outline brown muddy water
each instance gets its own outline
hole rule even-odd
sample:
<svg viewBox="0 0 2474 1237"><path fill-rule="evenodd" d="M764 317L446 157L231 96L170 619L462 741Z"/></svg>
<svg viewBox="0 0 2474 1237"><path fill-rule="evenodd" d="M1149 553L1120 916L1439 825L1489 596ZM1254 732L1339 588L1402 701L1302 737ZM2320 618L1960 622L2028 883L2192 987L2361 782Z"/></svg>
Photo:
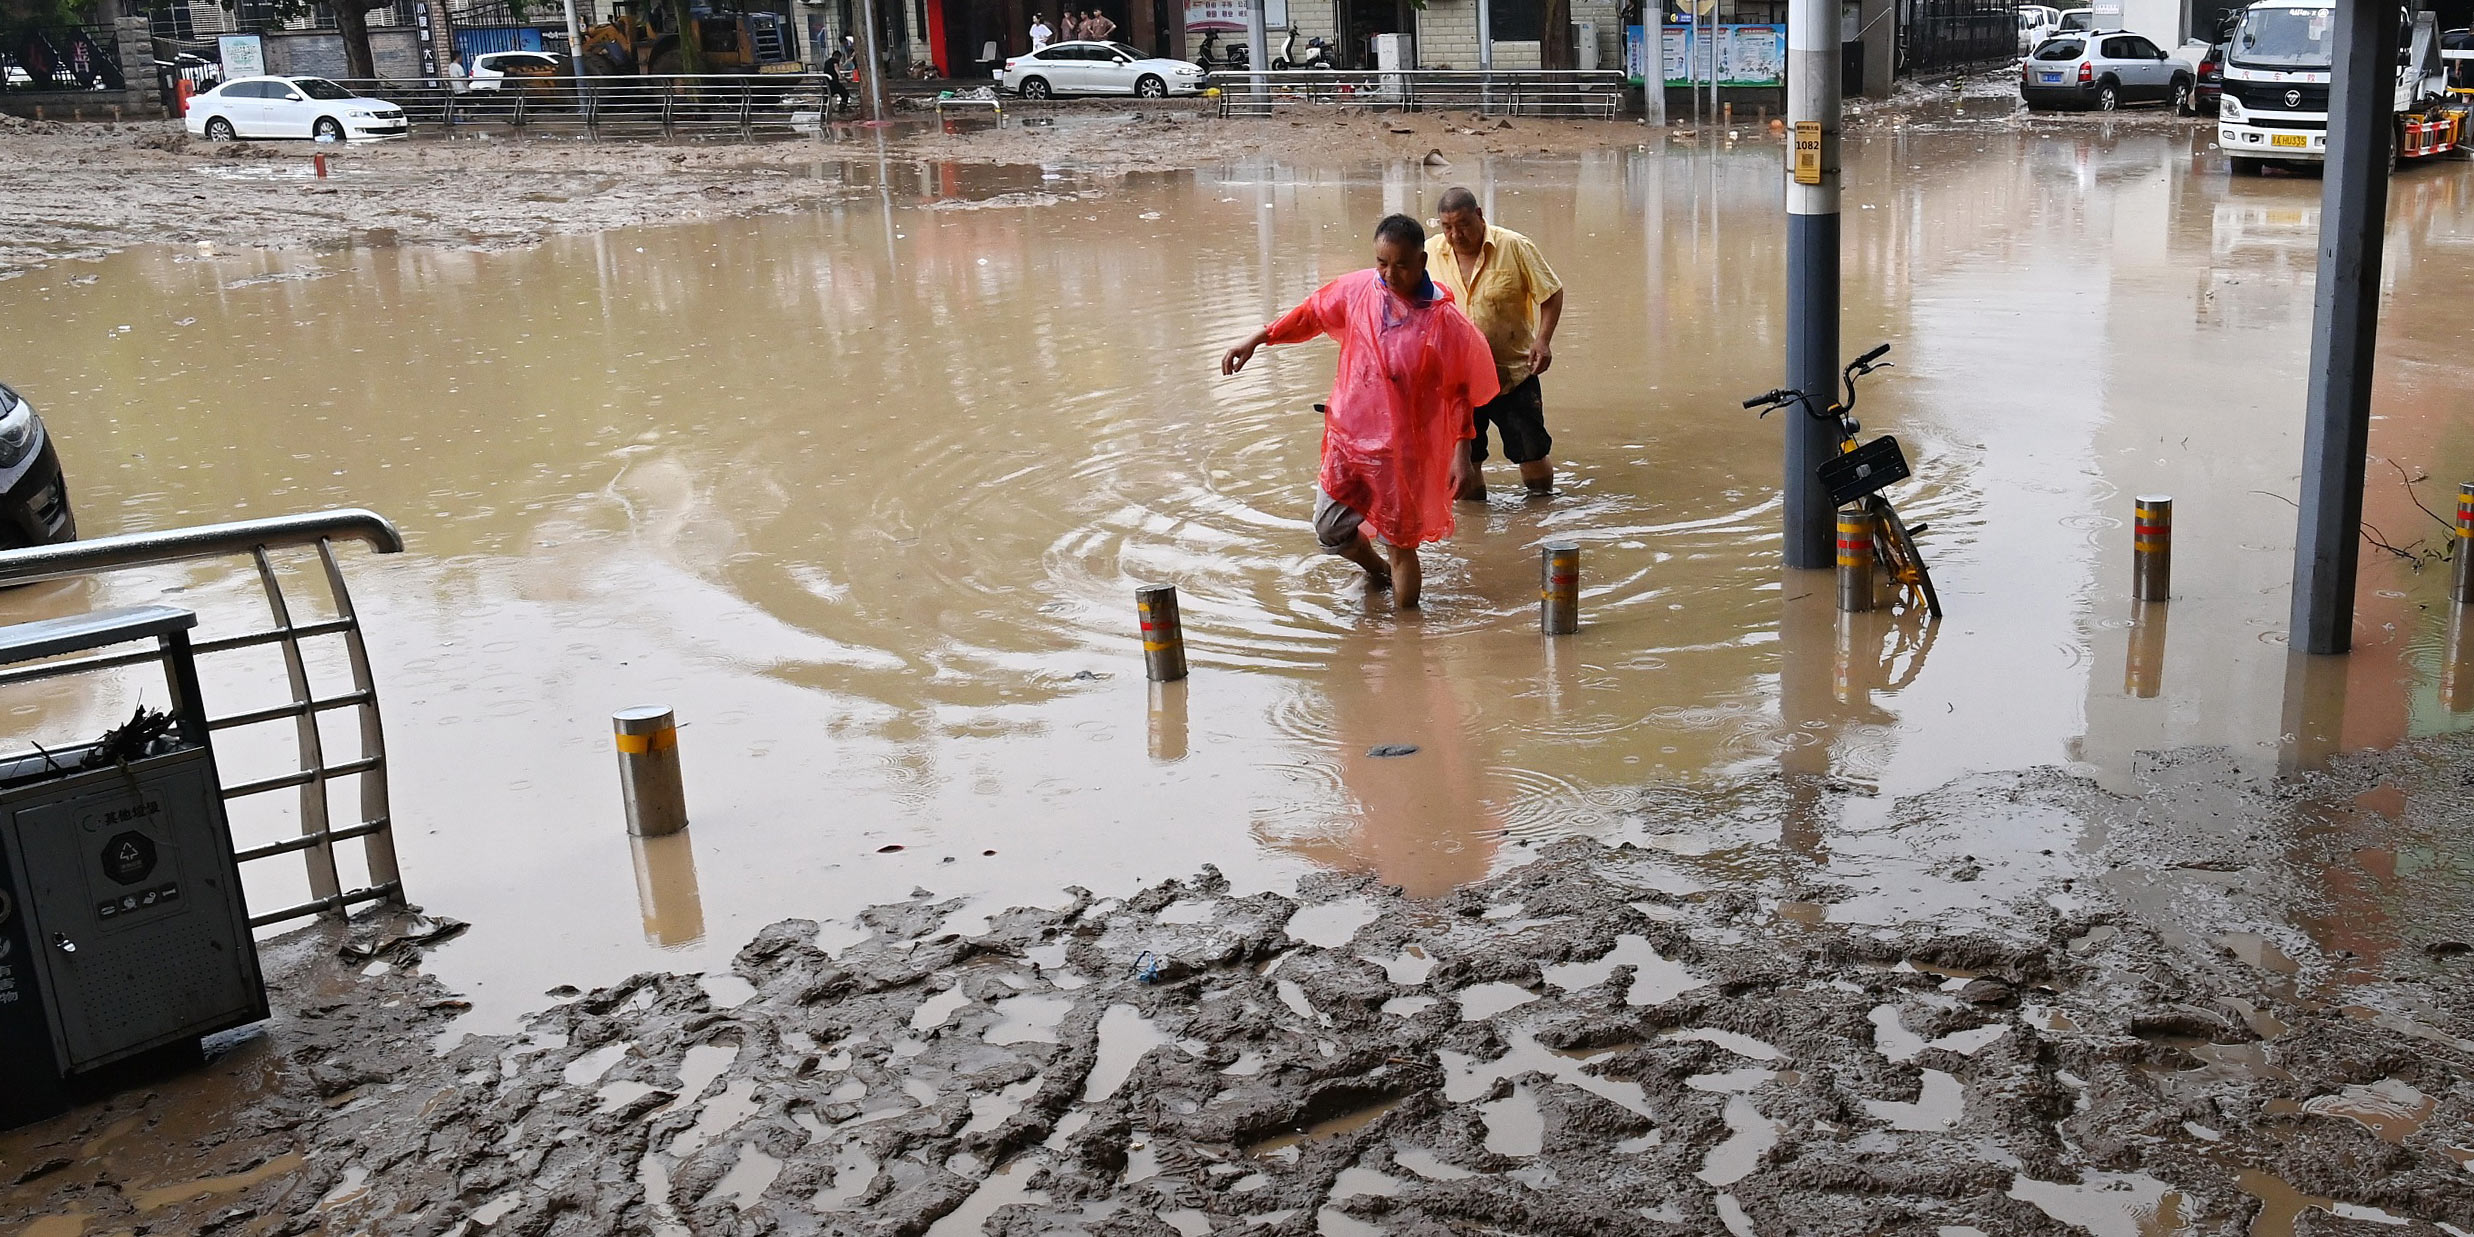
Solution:
<svg viewBox="0 0 2474 1237"><path fill-rule="evenodd" d="M1832 614L1829 578L1776 567L1777 427L1736 407L1780 375L1783 231L1775 147L1669 148L1438 169L1255 162L1139 178L867 161L818 167L866 191L817 213L608 233L489 253L377 245L323 254L146 249L0 284L8 372L58 437L90 535L347 505L376 508L406 529L411 554L349 563L376 646L406 878L414 900L476 926L426 965L477 1005L459 1030L506 1031L555 984L602 984L639 969L714 970L760 926L790 915L830 922L918 887L972 900L956 927L1078 884L1107 893L1217 863L1241 889L1280 888L1321 867L1368 872L1422 895L1485 877L1564 833L1657 844L1716 876L1759 877L1787 861L1855 892L1816 914L1861 922L1998 904L2041 881L2075 839L2047 819L1994 821L1964 840L1986 877L1957 887L1928 874L1896 803L1971 772L2054 764L2125 790L2140 750L2220 744L2247 775L2460 726L2441 573L2366 552L2356 655L2313 674L2290 672L2284 639L2319 183L2236 181L2186 132L1911 131L1851 142L1845 344L1897 347L1862 407L1918 464L1900 499L1924 537L1950 618L1938 628ZM1425 613L1403 616L1314 546L1307 524L1328 345L1274 350L1235 381L1216 377L1217 352L1325 280L1362 265L1371 221L1467 181L1500 223L1532 234L1571 285L1547 392L1563 491L1544 503L1497 493L1430 562ZM2368 520L2393 544L2440 544L2394 467L2436 511L2474 461L2453 413L2474 189L2455 164L2397 178ZM631 848L620 823L606 715L647 700L678 708L693 826L686 838ZM218 621L253 604L253 579L208 565L8 596L1 617L183 596ZM2171 621L2131 626L2128 513L2141 492L2179 500ZM10 728L49 741L98 731L142 694L134 682L18 693ZM1131 590L1178 584L1195 672L1182 686L1144 683ZM1535 632L1536 548L1553 537L1584 544L1584 630L1550 644ZM223 665L207 684L219 709L275 699L268 666ZM1798 810L1734 813L1729 791L1785 772ZM257 905L296 899L290 870L256 878ZM270 804L240 827L259 840L295 827ZM232 760L281 768L282 751L251 746Z"/></svg>

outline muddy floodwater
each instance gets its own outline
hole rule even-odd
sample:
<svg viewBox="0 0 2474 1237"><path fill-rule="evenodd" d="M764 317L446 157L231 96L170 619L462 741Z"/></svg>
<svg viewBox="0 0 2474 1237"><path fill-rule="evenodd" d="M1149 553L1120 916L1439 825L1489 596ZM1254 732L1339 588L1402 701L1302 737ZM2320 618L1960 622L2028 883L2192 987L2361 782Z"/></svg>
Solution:
<svg viewBox="0 0 2474 1237"><path fill-rule="evenodd" d="M790 915L831 923L919 888L966 901L957 930L1077 884L1107 895L1216 863L1242 891L1336 868L1430 895L1485 878L1562 835L1657 844L1718 875L1755 878L1786 865L1847 892L1810 915L1862 922L2002 903L2046 875L2073 839L2025 817L1936 843L1984 862L1982 881L1933 877L1896 804L1970 773L2051 765L2127 790L2142 750L2215 745L2250 776L2466 725L2474 685L2435 570L2411 567L2474 459L2446 382L2463 353L2474 182L2449 163L2396 178L2367 522L2407 557L2366 549L2355 657L2314 670L2284 647L2319 182L2228 178L2201 138L2090 126L2075 135L1923 128L1850 140L1844 342L1896 347L1861 415L1903 440L1917 475L1897 493L1932 562L1948 621L1836 620L1828 576L1777 567L1778 427L1737 407L1780 379L1784 279L1778 148L1685 146L1450 167L1255 162L1128 178L867 160L816 167L854 192L813 213L572 237L509 253L369 245L319 254L154 247L0 283L7 378L44 412L90 535L342 506L379 510L408 533L407 556L345 555L375 647L410 896L475 927L426 967L476 1004L458 1030L506 1031L555 984L601 985L638 970L717 971L759 927ZM1314 547L1307 523L1330 345L1273 349L1237 380L1216 376L1218 351L1364 257L1371 222L1463 182L1539 244L1570 285L1546 394L1561 490L1530 501L1498 458L1493 496L1430 561L1425 612L1403 615ZM693 828L632 848L621 823L607 715L645 701L677 707ZM221 563L0 598L8 619L170 598L197 603L211 627L255 605L255 577ZM2131 497L2153 491L2177 498L2175 602L2134 629L2129 591ZM12 732L81 738L150 695L136 681L11 695ZM1144 682L1131 593L1154 581L1180 587L1194 675L1165 689ZM1536 633L1537 548L1551 538L1583 545L1583 630L1551 643ZM280 700L281 676L244 659L209 669L219 710ZM1787 811L1733 812L1731 795L1785 775ZM256 804L239 824L248 841L294 829L283 804ZM254 904L297 901L287 867L254 878ZM286 752L255 740L230 758L279 770Z"/></svg>

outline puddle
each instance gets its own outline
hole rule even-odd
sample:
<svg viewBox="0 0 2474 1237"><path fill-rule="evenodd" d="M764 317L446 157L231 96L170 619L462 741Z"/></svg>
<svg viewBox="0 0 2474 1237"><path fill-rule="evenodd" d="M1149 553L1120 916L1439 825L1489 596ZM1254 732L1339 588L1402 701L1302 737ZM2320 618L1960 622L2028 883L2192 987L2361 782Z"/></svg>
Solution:
<svg viewBox="0 0 2474 1237"><path fill-rule="evenodd" d="M1709 1042L1738 1056L1754 1060L1785 1060L1785 1054L1770 1044L1746 1035L1715 1028L1689 1028L1668 1033L1667 1037L1681 1040Z"/></svg>
<svg viewBox="0 0 2474 1237"><path fill-rule="evenodd" d="M1073 1005L1071 997L1032 995L1007 998L994 1003L991 1007L998 1020L988 1028L983 1037L989 1044L1002 1045L1029 1042L1058 1043L1057 1025Z"/></svg>
<svg viewBox="0 0 2474 1237"><path fill-rule="evenodd" d="M142 1213L154 1211L173 1204L236 1193L264 1181L297 1171L306 1163L304 1155L296 1152L278 1156L253 1169L238 1173L167 1185L123 1190L133 1208Z"/></svg>
<svg viewBox="0 0 2474 1237"><path fill-rule="evenodd" d="M2239 1188L2261 1201L2262 1205L2249 1230L2250 1237L2295 1237L2301 1215L2306 1210L2318 1210L2341 1219L2403 1228L2411 1223L2408 1219L2377 1208L2306 1195L2278 1177L2246 1169L2237 1174L2236 1183Z"/></svg>
<svg viewBox="0 0 2474 1237"><path fill-rule="evenodd" d="M1732 1185L1758 1168L1760 1158L1779 1141L1780 1126L1760 1113L1746 1097L1737 1095L1729 1098L1723 1115L1731 1134L1707 1153L1703 1166L1696 1174L1704 1183L1717 1187Z"/></svg>
<svg viewBox="0 0 2474 1237"><path fill-rule="evenodd" d="M756 989L752 984L736 975L710 973L699 976L698 982L715 1009L735 1008L754 996Z"/></svg>
<svg viewBox="0 0 2474 1237"><path fill-rule="evenodd" d="M1335 949L1346 945L1359 929L1374 918L1377 912L1372 904L1362 899L1343 899L1336 901L1302 907L1291 916L1286 928L1288 935L1308 944Z"/></svg>
<svg viewBox="0 0 2474 1237"><path fill-rule="evenodd" d="M1412 1147L1395 1149L1394 1159L1401 1166L1426 1179L1437 1181L1463 1180L1475 1176L1473 1172L1449 1163L1432 1150Z"/></svg>
<svg viewBox="0 0 2474 1237"><path fill-rule="evenodd" d="M2216 943L2236 958L2254 967L2280 975L2291 976L2300 973L2300 964L2263 936L2254 933L2238 932L2219 937Z"/></svg>
<svg viewBox="0 0 2474 1237"><path fill-rule="evenodd" d="M1922 1071L1922 1084L1919 1099L1913 1102L1865 1100L1864 1107L1873 1117L1887 1122L1896 1130L1919 1132L1933 1132L1950 1129L1962 1116L1965 1095L1964 1088L1955 1077L1943 1071L1927 1069Z"/></svg>
<svg viewBox="0 0 2474 1237"><path fill-rule="evenodd" d="M2299 1103L2289 1100L2270 1100L2263 1110L2272 1115L2299 1114L2349 1119L2367 1128L2386 1142L2400 1145L2436 1112L2437 1101L2398 1079L2386 1079L2370 1085L2349 1085L2339 1093L2316 1096Z"/></svg>
<svg viewBox="0 0 2474 1237"><path fill-rule="evenodd" d="M844 1144L834 1162L833 1180L809 1199L810 1210L827 1215L844 1210L856 1202L873 1182L877 1172L877 1165L856 1142Z"/></svg>
<svg viewBox="0 0 2474 1237"><path fill-rule="evenodd" d="M1541 1153L1544 1141L1544 1118L1534 1095L1527 1086L1515 1086L1507 1097L1477 1106L1487 1131L1483 1143L1487 1150L1506 1156L1529 1157Z"/></svg>
<svg viewBox="0 0 2474 1237"><path fill-rule="evenodd" d="M1440 1003L1440 998L1421 996L1391 998L1380 1007L1380 1012L1390 1016L1411 1017L1424 1012Z"/></svg>
<svg viewBox="0 0 2474 1237"><path fill-rule="evenodd" d="M956 1012L970 1002L967 996L958 986L935 994L923 1001L914 1013L910 1023L912 1031L923 1033L941 1026Z"/></svg>
<svg viewBox="0 0 2474 1237"><path fill-rule="evenodd" d="M2079 1184L2046 1183L2023 1175L2015 1178L2008 1197L2031 1203L2054 1220L2077 1227L2097 1237L2182 1237L2193 1232L2197 1216L2190 1198L2165 1183L2141 1174L2121 1174L2087 1171Z"/></svg>
<svg viewBox="0 0 2474 1237"><path fill-rule="evenodd" d="M1481 1021L1537 999L1536 994L1514 984L1499 982L1486 982L1463 989L1454 995L1465 1021Z"/></svg>
<svg viewBox="0 0 2474 1237"><path fill-rule="evenodd" d="M1362 1129L1398 1106L1401 1101L1397 1099L1386 1099L1381 1101L1317 1121L1303 1130L1271 1136L1249 1146L1246 1153L1259 1157L1277 1155L1317 1140Z"/></svg>
<svg viewBox="0 0 2474 1237"><path fill-rule="evenodd" d="M692 1154L755 1113L757 1106L754 1094L758 1082L753 1079L744 1078L727 1083L722 1091L704 1103L693 1125L677 1134L666 1152L675 1160Z"/></svg>
<svg viewBox="0 0 2474 1237"><path fill-rule="evenodd" d="M1627 1004L1637 1006L1660 1004L1706 983L1681 965L1660 957L1647 939L1636 934L1620 934L1613 950L1595 961L1558 964L1544 969L1545 982L1568 992L1606 982L1618 966L1635 967L1627 992Z"/></svg>
<svg viewBox="0 0 2474 1237"><path fill-rule="evenodd" d="M568 1087L582 1088L590 1085L607 1073L632 1047L631 1042L615 1041L595 1049L569 1063L563 1070L563 1079Z"/></svg>
<svg viewBox="0 0 2474 1237"><path fill-rule="evenodd" d="M714 1185L706 1197L707 1202L725 1202L739 1210L745 1210L754 1205L779 1177L783 1167L781 1160L751 1145L742 1145L734 1165Z"/></svg>
<svg viewBox="0 0 2474 1237"><path fill-rule="evenodd" d="M1114 1094L1146 1053L1169 1042L1169 1037L1130 1005L1111 1005L1103 1014L1098 1024L1097 1060L1087 1082L1083 1098L1086 1103L1096 1103Z"/></svg>
<svg viewBox="0 0 2474 1237"><path fill-rule="evenodd" d="M1388 980L1396 985L1412 986L1424 983L1436 964L1436 959L1419 946L1409 945L1397 957L1388 959L1368 957L1364 960L1380 965L1385 971Z"/></svg>
<svg viewBox="0 0 2474 1237"><path fill-rule="evenodd" d="M1047 1201L1046 1193L1028 1189L1027 1182L1041 1162L1024 1156L1010 1161L990 1174L960 1206L939 1219L927 1229L927 1237L980 1237L986 1223L998 1209L1018 1203Z"/></svg>

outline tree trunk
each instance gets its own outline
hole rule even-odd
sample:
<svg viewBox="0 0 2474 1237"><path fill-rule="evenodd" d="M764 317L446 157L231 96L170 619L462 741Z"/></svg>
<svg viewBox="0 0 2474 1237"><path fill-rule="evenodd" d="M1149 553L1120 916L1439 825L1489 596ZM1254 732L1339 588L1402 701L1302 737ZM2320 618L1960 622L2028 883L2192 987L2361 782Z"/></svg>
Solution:
<svg viewBox="0 0 2474 1237"><path fill-rule="evenodd" d="M329 6L335 18L344 47L347 78L369 80L377 77L367 23L368 9L356 0L342 0Z"/></svg>
<svg viewBox="0 0 2474 1237"><path fill-rule="evenodd" d="M1576 59L1572 42L1573 35L1569 0L1545 0L1541 44L1541 67L1552 70L1568 70L1575 67Z"/></svg>
<svg viewBox="0 0 2474 1237"><path fill-rule="evenodd" d="M701 39L701 32L692 13L690 0L669 0L669 8L673 29L677 32L681 63L681 71L687 74L701 74L708 71Z"/></svg>

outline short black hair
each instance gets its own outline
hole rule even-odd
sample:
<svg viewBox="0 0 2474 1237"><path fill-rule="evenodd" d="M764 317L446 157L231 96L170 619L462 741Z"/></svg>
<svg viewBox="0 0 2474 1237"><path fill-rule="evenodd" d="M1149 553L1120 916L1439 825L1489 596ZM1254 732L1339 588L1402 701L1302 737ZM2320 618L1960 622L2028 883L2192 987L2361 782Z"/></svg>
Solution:
<svg viewBox="0 0 2474 1237"><path fill-rule="evenodd" d="M1423 249L1426 239L1425 229L1418 221L1408 216L1397 213L1385 216L1378 224L1373 237L1378 241L1389 240L1408 246L1413 249Z"/></svg>
<svg viewBox="0 0 2474 1237"><path fill-rule="evenodd" d="M1480 209L1479 201L1470 189L1462 186L1454 186L1444 192L1438 202L1437 211L1439 216Z"/></svg>

